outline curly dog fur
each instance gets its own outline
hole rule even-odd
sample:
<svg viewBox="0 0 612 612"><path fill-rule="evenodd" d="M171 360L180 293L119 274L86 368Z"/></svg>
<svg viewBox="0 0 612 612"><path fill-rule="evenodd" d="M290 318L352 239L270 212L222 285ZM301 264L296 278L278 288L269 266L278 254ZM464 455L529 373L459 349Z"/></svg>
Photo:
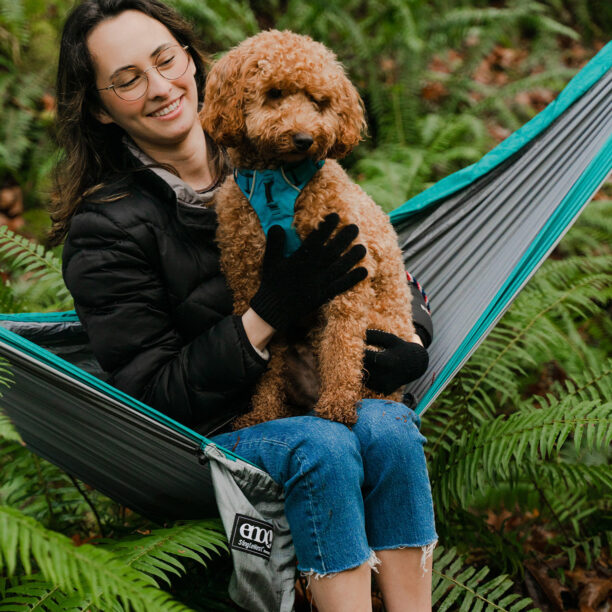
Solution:
<svg viewBox="0 0 612 612"><path fill-rule="evenodd" d="M347 175L335 160L348 154L359 142L365 129L363 103L332 51L307 36L270 30L249 38L229 52L213 66L207 78L204 107L201 117L203 127L216 142L226 147L234 167L254 169L272 168L301 158L292 136L308 133L314 141L305 153L315 160L328 159L303 190L296 202L294 225L301 240L332 211L340 215L340 226L354 222L361 230L356 240L368 249L362 264L368 271L368 277L321 308L301 340L315 358L319 387L314 410L319 416L350 425L357 421L356 404L363 397L382 397L363 386L363 363L366 329L381 329L410 341L413 337L411 298L397 237L385 213ZM234 313L243 315L258 287L266 238L256 214L230 175L224 182L216 199L219 224L217 239L221 254L221 266L234 295ZM261 377L252 400L252 410L234 421L234 429L296 413L288 401L293 383L287 376L292 340L277 334L270 343L270 365ZM390 399L400 399L397 391Z"/></svg>

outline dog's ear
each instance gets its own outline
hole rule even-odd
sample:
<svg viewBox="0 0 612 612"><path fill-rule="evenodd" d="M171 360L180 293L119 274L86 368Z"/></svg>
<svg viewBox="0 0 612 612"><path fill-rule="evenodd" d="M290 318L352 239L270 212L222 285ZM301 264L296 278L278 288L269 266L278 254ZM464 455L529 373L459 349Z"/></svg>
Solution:
<svg viewBox="0 0 612 612"><path fill-rule="evenodd" d="M342 66L338 62L338 67L342 77L334 81L334 94L331 100L331 110L339 117L336 141L327 154L331 158L341 158L349 154L354 147L359 143L366 131L365 111L363 103L356 89L346 75Z"/></svg>
<svg viewBox="0 0 612 612"><path fill-rule="evenodd" d="M213 65L207 76L203 107L200 113L200 120L203 128L215 142L227 147L237 147L242 140L245 128L244 103L244 90L241 76L243 64L235 54L231 51Z"/></svg>

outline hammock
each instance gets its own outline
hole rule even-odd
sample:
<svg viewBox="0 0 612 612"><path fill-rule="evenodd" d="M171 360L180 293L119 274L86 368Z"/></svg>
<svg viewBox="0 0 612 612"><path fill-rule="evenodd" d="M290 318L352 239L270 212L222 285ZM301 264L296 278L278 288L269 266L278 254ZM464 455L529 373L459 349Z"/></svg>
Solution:
<svg viewBox="0 0 612 612"><path fill-rule="evenodd" d="M417 413L424 413L511 304L513 299L562 237L612 169L612 43L607 44L546 109L475 164L448 177L391 213L408 268L426 289L430 300L436 337L431 347L429 372L408 387L418 400ZM283 513L283 490L262 470L199 434L105 383L104 374L90 351L87 338L73 310L61 313L0 315L0 355L8 361L15 380L2 399L2 406L31 450L118 501L155 520L193 519L220 514L231 545L237 514L272 524L275 538L263 557L244 552L233 552L234 570L229 593L237 604L254 611L292 610L295 573L294 555L289 528Z"/></svg>

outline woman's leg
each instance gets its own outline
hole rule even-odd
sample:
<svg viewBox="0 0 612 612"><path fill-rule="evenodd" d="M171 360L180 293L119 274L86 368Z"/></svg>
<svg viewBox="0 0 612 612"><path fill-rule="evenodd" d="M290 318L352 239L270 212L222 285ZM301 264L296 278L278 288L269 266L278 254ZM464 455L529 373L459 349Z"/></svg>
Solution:
<svg viewBox="0 0 612 612"><path fill-rule="evenodd" d="M358 567L329 575L330 580L324 579L309 581L309 587L312 593L315 604L320 612L372 612L371 587L371 568L367 561Z"/></svg>
<svg viewBox="0 0 612 612"><path fill-rule="evenodd" d="M431 491L423 447L426 440L419 432L420 420L414 411L403 404L380 400L363 400L358 408L358 420L352 430L360 442L364 468L363 491L366 531L370 545L376 551L381 562L376 576L388 612L410 610L416 612L431 611L431 569L433 549L437 540Z"/></svg>
<svg viewBox="0 0 612 612"><path fill-rule="evenodd" d="M431 603L431 572L433 557L428 555L424 564L425 573L423 572L422 559L422 550L418 548L403 548L397 549L378 550L377 555L381 562L376 579L382 594L386 612L397 612L409 610L416 612L430 612L432 608Z"/></svg>
<svg viewBox="0 0 612 612"><path fill-rule="evenodd" d="M345 425L312 416L301 416L276 420L212 437L215 443L230 449L264 469L275 481L283 486L285 494L285 511L292 534L300 571L307 576L317 605L322 612L367 612L371 610L371 564L377 560L366 539L363 500L361 489L363 482L363 467L358 440Z"/></svg>

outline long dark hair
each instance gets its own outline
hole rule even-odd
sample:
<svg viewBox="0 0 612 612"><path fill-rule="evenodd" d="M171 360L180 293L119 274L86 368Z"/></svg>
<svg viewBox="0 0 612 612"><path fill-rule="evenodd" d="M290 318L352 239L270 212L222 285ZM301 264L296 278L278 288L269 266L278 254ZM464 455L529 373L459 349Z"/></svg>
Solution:
<svg viewBox="0 0 612 612"><path fill-rule="evenodd" d="M101 100L96 90L94 66L86 42L89 33L98 24L127 10L139 11L161 22L181 45L188 45L190 54L196 66L195 76L198 92L199 109L203 101L206 74L204 56L198 49L196 37L189 24L172 9L158 0L85 0L72 10L64 25L60 49L56 88L57 102L57 139L62 151L55 170L55 191L50 208L52 227L49 234L49 241L52 246L61 243L67 233L69 222L83 198L100 187L111 173L126 172L121 161L123 129L114 124L103 124L95 118L94 112L101 109Z"/></svg>

